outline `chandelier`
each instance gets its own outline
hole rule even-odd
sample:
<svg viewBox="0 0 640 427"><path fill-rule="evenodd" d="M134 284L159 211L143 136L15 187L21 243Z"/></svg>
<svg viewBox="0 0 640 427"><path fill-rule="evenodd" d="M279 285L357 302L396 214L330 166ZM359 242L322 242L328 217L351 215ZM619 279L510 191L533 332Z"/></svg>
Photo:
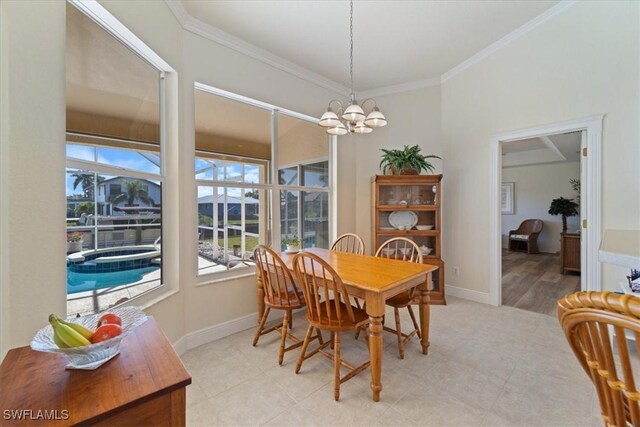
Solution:
<svg viewBox="0 0 640 427"><path fill-rule="evenodd" d="M365 134L373 132L373 128L386 126L387 122L386 118L378 108L375 100L370 98L363 101L359 104L355 98L355 94L353 90L353 0L350 3L350 86L351 92L349 105L345 108L339 100L335 99L330 101L327 110L322 116L319 122L320 126L327 128L326 132L331 135L344 135L348 133L356 133ZM364 109L367 103L373 104L373 107L368 114L365 114ZM332 106L337 104L337 108L333 110Z"/></svg>

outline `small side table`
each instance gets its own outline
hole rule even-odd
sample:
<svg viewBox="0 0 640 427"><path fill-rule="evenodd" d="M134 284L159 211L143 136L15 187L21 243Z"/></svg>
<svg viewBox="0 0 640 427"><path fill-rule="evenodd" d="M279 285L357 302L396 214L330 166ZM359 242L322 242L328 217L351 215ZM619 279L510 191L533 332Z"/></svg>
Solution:
<svg viewBox="0 0 640 427"><path fill-rule="evenodd" d="M120 348L120 354L94 371L66 370L67 358L60 354L37 352L26 346L10 350L0 366L0 424L4 426L15 425L45 425L68 426L81 424L102 426L127 425L185 426L185 387L191 383L191 377L154 319L150 317L147 321L123 339Z"/></svg>
<svg viewBox="0 0 640 427"><path fill-rule="evenodd" d="M561 233L561 266L562 274L566 274L567 271L580 272L581 270L581 252L580 254L581 245L580 234L576 233Z"/></svg>

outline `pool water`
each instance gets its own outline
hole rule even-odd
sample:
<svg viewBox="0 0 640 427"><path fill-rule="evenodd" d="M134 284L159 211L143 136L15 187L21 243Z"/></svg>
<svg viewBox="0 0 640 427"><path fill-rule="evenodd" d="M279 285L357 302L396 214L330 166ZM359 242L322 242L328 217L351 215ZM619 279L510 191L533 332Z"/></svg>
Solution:
<svg viewBox="0 0 640 427"><path fill-rule="evenodd" d="M159 269L158 265L142 268L104 273L82 273L72 272L67 266L67 294L70 294L101 289L130 284L142 280L143 276Z"/></svg>

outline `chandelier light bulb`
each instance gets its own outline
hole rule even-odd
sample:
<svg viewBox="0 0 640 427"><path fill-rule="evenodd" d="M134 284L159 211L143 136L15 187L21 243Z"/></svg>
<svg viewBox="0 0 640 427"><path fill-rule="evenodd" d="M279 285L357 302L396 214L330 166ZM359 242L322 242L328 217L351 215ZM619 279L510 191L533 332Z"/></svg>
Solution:
<svg viewBox="0 0 640 427"><path fill-rule="evenodd" d="M379 110L377 107L374 107L373 111L369 114L364 122L368 126L374 128L379 127L383 127L387 125L387 121L384 115Z"/></svg>
<svg viewBox="0 0 640 427"><path fill-rule="evenodd" d="M360 106L355 100L345 109L342 118L351 122L359 122L365 120L365 116L364 112Z"/></svg>
<svg viewBox="0 0 640 427"><path fill-rule="evenodd" d="M329 109L326 109L328 110L324 113L319 122L319 125L325 127L333 127L337 126L340 122L339 118L338 117L334 112Z"/></svg>
<svg viewBox="0 0 640 427"><path fill-rule="evenodd" d="M366 126L364 122L358 122L355 127L354 133L365 134L372 133L373 129L367 126Z"/></svg>
<svg viewBox="0 0 640 427"><path fill-rule="evenodd" d="M331 135L337 135L339 136L344 135L348 132L345 126L345 125L340 122L339 121L337 126L328 128L326 132Z"/></svg>

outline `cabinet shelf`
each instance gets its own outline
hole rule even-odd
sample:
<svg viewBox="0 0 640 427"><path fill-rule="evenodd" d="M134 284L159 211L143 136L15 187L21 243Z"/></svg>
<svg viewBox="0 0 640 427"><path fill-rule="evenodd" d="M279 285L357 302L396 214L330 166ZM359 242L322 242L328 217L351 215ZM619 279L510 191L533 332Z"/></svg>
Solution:
<svg viewBox="0 0 640 427"><path fill-rule="evenodd" d="M405 237L413 241L419 246L427 246L433 250L429 255L423 255L423 262L429 264L436 265L440 268L432 274L434 289L430 294L432 304L446 304L444 287L445 287L444 263L441 257L441 185L442 175L405 175L395 176L379 175L372 178L372 246L374 250L388 240L395 237ZM397 211L412 211L417 217L417 225L434 225L432 230L420 230L414 229L408 230L388 229L394 226L388 221L391 213ZM407 205L399 203L406 200Z"/></svg>

